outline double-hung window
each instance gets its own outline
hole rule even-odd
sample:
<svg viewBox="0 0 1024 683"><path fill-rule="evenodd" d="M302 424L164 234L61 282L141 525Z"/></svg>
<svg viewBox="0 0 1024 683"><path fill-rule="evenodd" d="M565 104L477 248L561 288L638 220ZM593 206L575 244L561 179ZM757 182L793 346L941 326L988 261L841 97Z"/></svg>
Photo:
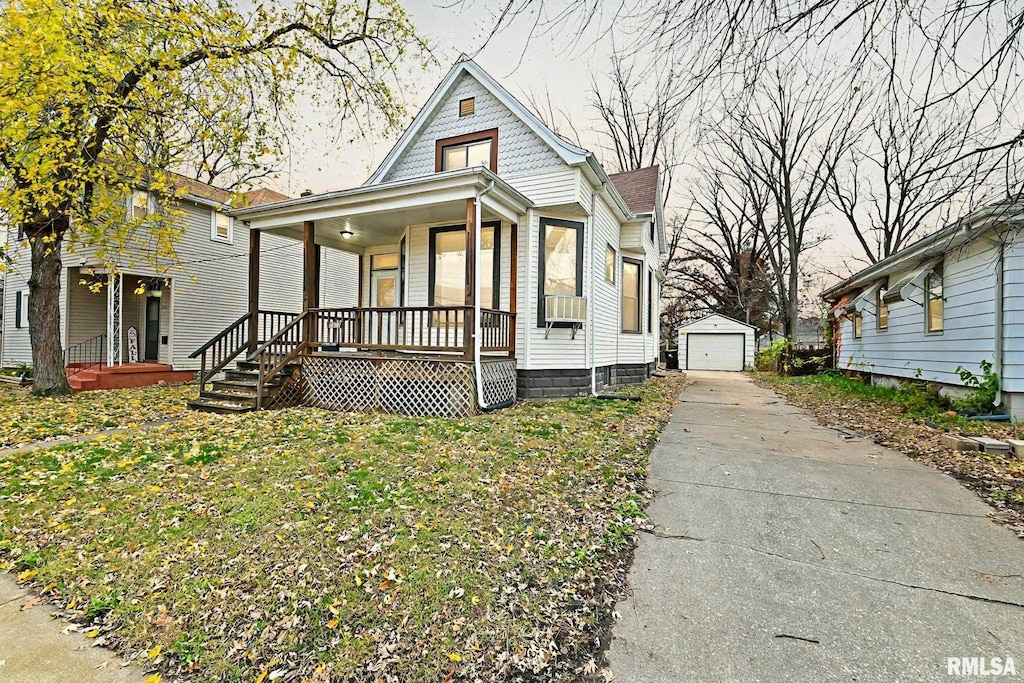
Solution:
<svg viewBox="0 0 1024 683"><path fill-rule="evenodd" d="M943 274L941 265L933 269L927 276L925 282L926 314L926 331L929 333L942 332L944 328Z"/></svg>
<svg viewBox="0 0 1024 683"><path fill-rule="evenodd" d="M142 190L135 190L130 194L129 217L136 220L142 220L146 218L150 212L150 205L151 201L149 192Z"/></svg>
<svg viewBox="0 0 1024 683"><path fill-rule="evenodd" d="M639 333L641 330L640 324L641 316L641 292L642 282L641 278L642 262L623 257L622 264L622 285L621 296L622 332Z"/></svg>
<svg viewBox="0 0 1024 683"><path fill-rule="evenodd" d="M854 336L855 339L861 339L863 335L863 315L859 312L855 312L853 316L853 320Z"/></svg>
<svg viewBox="0 0 1024 683"><path fill-rule="evenodd" d="M605 272L604 276L607 283L614 285L616 281L617 251L609 245L606 245L605 264Z"/></svg>
<svg viewBox="0 0 1024 683"><path fill-rule="evenodd" d="M876 311L877 331L885 331L888 327L888 319L889 315L888 306L884 300L886 292L885 288L878 288L876 295Z"/></svg>
<svg viewBox="0 0 1024 683"><path fill-rule="evenodd" d="M211 240L220 242L229 243L233 242L233 218L219 211L213 211L211 223Z"/></svg>
<svg viewBox="0 0 1024 683"><path fill-rule="evenodd" d="M546 297L557 296L583 297L583 223L551 218L540 218L539 286L538 291L538 326L543 327L546 323Z"/></svg>
<svg viewBox="0 0 1024 683"><path fill-rule="evenodd" d="M647 288L647 298L646 302L647 306L647 330L648 334L652 334L654 327L654 308L653 303L654 281L653 269L648 269Z"/></svg>

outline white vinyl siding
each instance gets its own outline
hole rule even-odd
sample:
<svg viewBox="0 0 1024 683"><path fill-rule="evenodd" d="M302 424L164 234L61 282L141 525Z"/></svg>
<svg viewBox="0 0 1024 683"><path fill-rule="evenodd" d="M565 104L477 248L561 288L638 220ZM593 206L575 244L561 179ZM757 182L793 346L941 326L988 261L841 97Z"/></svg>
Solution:
<svg viewBox="0 0 1024 683"><path fill-rule="evenodd" d="M498 145L498 172L502 177L534 172L545 169L564 165L557 153L537 136L531 129L506 107L486 88L468 74L462 74L416 137L409 144L384 179L385 181L429 175L435 173L435 144L436 140L497 128L499 132ZM459 117L459 101L470 97L475 98L475 113L468 116Z"/></svg>
<svg viewBox="0 0 1024 683"><path fill-rule="evenodd" d="M891 303L888 310L888 328L882 332L877 329L876 301L873 296L863 306L862 339L855 339L851 319L842 319L838 368L856 370L903 378L916 378L950 384L961 384L955 367L963 366L978 374L981 360L994 361L994 301L995 269L998 262L998 249L987 240L977 240L947 254L944 263L944 328L941 334L927 334L923 288L917 286L907 300ZM1015 328L1004 324L1008 347L1017 343L1010 332ZM1008 350L1004 355L1013 366L1017 355ZM1006 285L1008 300L1019 286ZM894 284L900 275L895 273L890 279ZM1013 305L1006 301L1004 310Z"/></svg>

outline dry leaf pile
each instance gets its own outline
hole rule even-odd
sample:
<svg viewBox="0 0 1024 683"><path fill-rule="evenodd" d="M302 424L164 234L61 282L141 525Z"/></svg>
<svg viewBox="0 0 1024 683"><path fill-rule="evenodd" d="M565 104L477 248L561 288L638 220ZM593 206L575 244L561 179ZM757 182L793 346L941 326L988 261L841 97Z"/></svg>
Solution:
<svg viewBox="0 0 1024 683"><path fill-rule="evenodd" d="M907 412L897 401L862 395L871 392L857 385L854 380L830 376L789 378L756 372L755 381L782 394L790 402L811 411L824 425L837 425L870 437L876 442L950 474L978 494L994 508L993 518L1008 526L1024 539L1024 460L973 451L953 451L941 446L940 438L945 430L1000 439L1024 437L1024 427L1007 423L967 421L944 414L938 410L927 420L937 426L929 426L924 416Z"/></svg>
<svg viewBox="0 0 1024 683"><path fill-rule="evenodd" d="M0 384L0 448L60 437L97 432L105 429L134 426L143 422L179 415L187 411L186 402L195 396L197 389L195 385L167 385L109 391L90 391L64 397L37 397L32 395L29 389Z"/></svg>
<svg viewBox="0 0 1024 683"><path fill-rule="evenodd" d="M580 680L593 657L623 583L647 493L644 482L648 454L683 384L677 375L633 389L643 402L580 400L524 403L495 413L462 420L345 414L300 408L230 417L194 413L162 426L0 459L0 561L81 625L88 635L173 680L319 681Z"/></svg>

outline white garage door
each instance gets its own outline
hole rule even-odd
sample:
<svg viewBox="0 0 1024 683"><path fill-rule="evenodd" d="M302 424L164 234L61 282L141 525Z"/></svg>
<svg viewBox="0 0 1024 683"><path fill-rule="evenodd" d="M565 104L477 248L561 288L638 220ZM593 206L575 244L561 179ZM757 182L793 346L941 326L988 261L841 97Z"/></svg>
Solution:
<svg viewBox="0 0 1024 683"><path fill-rule="evenodd" d="M695 333L686 335L687 353L687 367L692 370L714 370L743 371L745 334L710 334Z"/></svg>

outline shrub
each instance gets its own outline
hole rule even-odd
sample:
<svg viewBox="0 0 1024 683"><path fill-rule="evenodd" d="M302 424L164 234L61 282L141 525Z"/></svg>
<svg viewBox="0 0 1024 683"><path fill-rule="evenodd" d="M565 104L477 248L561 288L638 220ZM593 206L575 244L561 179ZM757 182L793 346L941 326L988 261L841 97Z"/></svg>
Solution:
<svg viewBox="0 0 1024 683"><path fill-rule="evenodd" d="M962 366L958 366L956 370L963 384L969 391L967 396L953 402L954 407L958 412L968 415L977 415L990 413L995 406L996 399L999 389L999 379L993 368L993 364L987 360L982 360L979 365L983 374L980 378L972 372Z"/></svg>
<svg viewBox="0 0 1024 683"><path fill-rule="evenodd" d="M755 358L755 369L762 371L771 371L775 372L779 371L780 362L790 343L787 338L781 337L774 340L766 347L758 351Z"/></svg>

